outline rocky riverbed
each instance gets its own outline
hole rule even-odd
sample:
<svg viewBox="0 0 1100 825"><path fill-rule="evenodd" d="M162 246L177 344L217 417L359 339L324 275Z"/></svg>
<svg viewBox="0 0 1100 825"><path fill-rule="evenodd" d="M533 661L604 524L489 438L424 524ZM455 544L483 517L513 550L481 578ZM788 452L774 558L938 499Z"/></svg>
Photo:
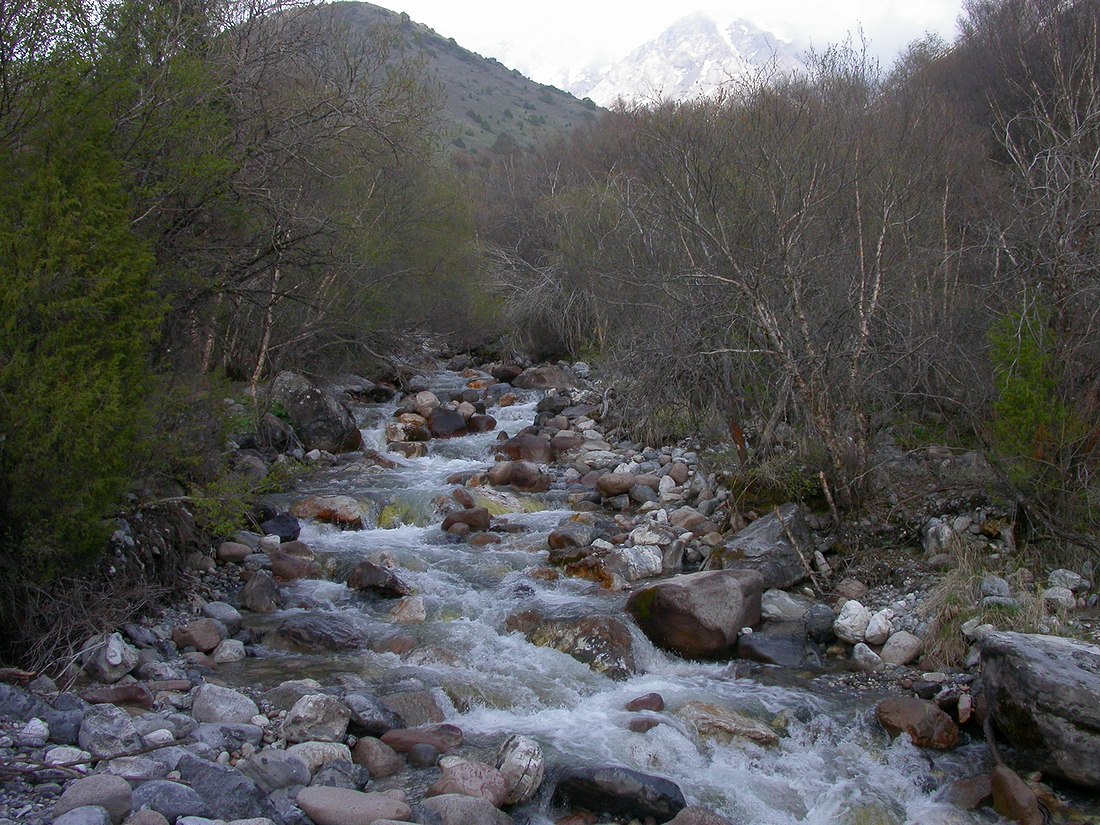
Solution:
<svg viewBox="0 0 1100 825"><path fill-rule="evenodd" d="M290 494L272 498L262 533L242 533L195 557L185 599L144 621L87 640L73 685L38 677L25 686L0 685L0 821L208 825L209 821L333 825L395 821L432 823L949 823L997 821L1098 821L1088 793L1100 784L1100 648L1055 637L998 632L993 624L974 620L957 629L966 668L926 667L935 633L926 606L961 545L997 555L1013 540L995 503L967 498L863 529L913 544L876 576L874 553L861 560L843 552L830 517L793 504L744 513L708 466L700 445L643 445L617 438L605 427L606 397L581 366L474 365L461 360L395 388L352 377L321 387L300 376L281 375L272 390L292 419L239 439L238 465L262 474L279 455L257 448L262 442L313 465L313 473ZM1091 577L1063 568L1040 584L986 576L973 596L994 612L1039 602L1050 631L1073 628L1096 598ZM972 474L978 458L945 454L913 459L885 443L882 466L898 476ZM1003 754L1018 771L999 765L983 739L988 718L1001 732Z"/></svg>

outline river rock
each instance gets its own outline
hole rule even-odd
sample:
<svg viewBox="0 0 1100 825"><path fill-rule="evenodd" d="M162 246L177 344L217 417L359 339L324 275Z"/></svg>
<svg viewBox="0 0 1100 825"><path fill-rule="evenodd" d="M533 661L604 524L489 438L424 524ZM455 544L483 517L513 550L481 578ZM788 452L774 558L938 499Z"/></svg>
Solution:
<svg viewBox="0 0 1100 825"><path fill-rule="evenodd" d="M1049 587L1044 590L1041 595L1044 605L1050 610L1057 612L1066 612L1074 610L1076 606L1076 598L1070 589L1062 587Z"/></svg>
<svg viewBox="0 0 1100 825"><path fill-rule="evenodd" d="M502 805L507 797L507 784L501 772L494 767L475 761L451 757L441 759L442 777L433 783L426 792L426 797L454 794L485 799L495 807Z"/></svg>
<svg viewBox="0 0 1100 825"><path fill-rule="evenodd" d="M612 472L599 477L596 482L596 490L603 498L610 498L628 493L635 484L635 474L625 472Z"/></svg>
<svg viewBox="0 0 1100 825"><path fill-rule="evenodd" d="M491 415L480 413L475 413L468 418L467 425L470 433L482 433L494 431L497 425L497 420Z"/></svg>
<svg viewBox="0 0 1100 825"><path fill-rule="evenodd" d="M864 642L866 630L871 620L871 614L869 610L856 600L848 600L843 606L833 625L834 633L840 640L852 645Z"/></svg>
<svg viewBox="0 0 1100 825"><path fill-rule="evenodd" d="M659 547L649 545L631 547L619 546L593 553L577 561L566 564L565 571L566 575L596 582L606 589L617 591L626 589L632 582L660 575L664 567L664 557Z"/></svg>
<svg viewBox="0 0 1100 825"><path fill-rule="evenodd" d="M876 709L876 718L892 737L904 732L908 733L914 744L920 747L947 750L955 747L958 743L959 731L951 717L932 702L914 697L891 697L880 702Z"/></svg>
<svg viewBox="0 0 1100 825"><path fill-rule="evenodd" d="M688 701L674 713L690 725L701 739L716 741L723 744L728 744L737 739L747 740L762 746L773 746L779 744L779 735L775 730L762 722L732 709L695 701Z"/></svg>
<svg viewBox="0 0 1100 825"><path fill-rule="evenodd" d="M256 783L265 793L270 794L278 789L295 785L308 785L311 779L309 767L301 757L283 750L265 748L249 758L238 761L237 768Z"/></svg>
<svg viewBox="0 0 1100 825"><path fill-rule="evenodd" d="M226 820L252 819L259 817L277 819L278 815L267 796L254 781L234 767L204 760L185 752L176 767L182 777L206 802L214 817Z"/></svg>
<svg viewBox="0 0 1100 825"><path fill-rule="evenodd" d="M351 761L351 752L346 744L333 742L305 742L289 746L285 751L302 759L310 770L311 775L316 773L319 769L330 762Z"/></svg>
<svg viewBox="0 0 1100 825"><path fill-rule="evenodd" d="M235 723L249 723L251 719L259 713L259 709L253 700L238 691L206 682L195 689L192 707L192 716L200 722Z"/></svg>
<svg viewBox="0 0 1100 825"><path fill-rule="evenodd" d="M872 671L880 669L883 665L881 657L871 648L865 643L861 642L854 645L851 657L852 661L860 671Z"/></svg>
<svg viewBox="0 0 1100 825"><path fill-rule="evenodd" d="M1004 818L1023 825L1042 825L1046 820L1040 810L1037 798L1031 787L1013 771L1005 765L996 765L991 774L991 786L994 810Z"/></svg>
<svg viewBox="0 0 1100 825"><path fill-rule="evenodd" d="M9 721L24 722L34 718L45 718L52 710L48 705L36 696L27 691L15 686L0 682L0 719Z"/></svg>
<svg viewBox="0 0 1100 825"><path fill-rule="evenodd" d="M331 393L311 382L303 376L289 371L278 374L272 384L270 396L272 400L283 405L306 451L315 449L335 453L356 450L362 446L362 436L349 409Z"/></svg>
<svg viewBox="0 0 1100 825"><path fill-rule="evenodd" d="M383 705L403 720L406 726L423 726L436 724L444 722L445 715L436 694L430 690L407 690L379 697Z"/></svg>
<svg viewBox="0 0 1100 825"><path fill-rule="evenodd" d="M897 631L890 636L880 653L880 658L884 663L894 665L906 665L914 661L921 652L923 644L920 638L906 631Z"/></svg>
<svg viewBox="0 0 1100 825"><path fill-rule="evenodd" d="M244 723L209 723L196 726L190 735L196 742L201 742L217 750L239 751L245 743L258 746L262 739L263 729L256 725Z"/></svg>
<svg viewBox="0 0 1100 825"><path fill-rule="evenodd" d="M737 645L737 655L744 659L790 668L820 667L820 655L808 641L804 622L798 621L787 621L785 622L768 622L761 630L740 636Z"/></svg>
<svg viewBox="0 0 1100 825"><path fill-rule="evenodd" d="M117 681L132 671L138 665L139 657L137 649L126 643L119 632L108 634L103 634L91 637L83 645L80 656L83 667L92 679L109 684Z"/></svg>
<svg viewBox="0 0 1100 825"><path fill-rule="evenodd" d="M545 760L540 747L533 739L515 733L502 743L496 757L496 767L504 778L506 793L504 801L506 805L520 805L532 799L541 785L545 774Z"/></svg>
<svg viewBox="0 0 1100 825"><path fill-rule="evenodd" d="M350 712L349 726L353 733L378 737L395 728L405 727L406 723L399 714L389 708L376 697L365 691L350 691L344 695L343 700Z"/></svg>
<svg viewBox="0 0 1100 825"><path fill-rule="evenodd" d="M274 536L281 543L291 542L298 539L301 531L301 525L296 517L284 512L277 514L261 523L260 527L264 537ZM265 551L265 542L263 537L260 542L260 551Z"/></svg>
<svg viewBox="0 0 1100 825"><path fill-rule="evenodd" d="M242 623L242 617L238 610L226 602L214 601L203 606L203 616L220 622L225 626L230 635L236 634L240 630Z"/></svg>
<svg viewBox="0 0 1100 825"><path fill-rule="evenodd" d="M573 618L547 619L534 613L529 612L510 616L506 623L507 630L522 632L531 644L558 650L587 665L593 670L616 680L625 680L636 672L636 664L629 628L621 619L607 616L593 616Z"/></svg>
<svg viewBox="0 0 1100 825"><path fill-rule="evenodd" d="M559 394L576 387L576 378L569 369L558 366L545 364L527 368L510 382L514 386L521 389L539 389L556 390Z"/></svg>
<svg viewBox="0 0 1100 825"><path fill-rule="evenodd" d="M890 608L884 608L871 616L864 632L864 641L870 645L883 645L893 633L894 627L893 623L894 613Z"/></svg>
<svg viewBox="0 0 1100 825"><path fill-rule="evenodd" d="M53 821L53 825L110 825L113 821L110 812L101 806L83 806L72 809L56 817Z"/></svg>
<svg viewBox="0 0 1100 825"><path fill-rule="evenodd" d="M57 802L54 809L54 815L59 816L80 807L87 806L98 806L107 810L113 823L119 824L132 809L132 791L129 783L121 777L108 774L97 774L76 780L66 789Z"/></svg>
<svg viewBox="0 0 1100 825"><path fill-rule="evenodd" d="M628 599L627 610L650 640L659 647L672 651L686 658L709 659L727 657L735 653L739 629L760 622L760 604L765 581L759 572L750 570L716 570L683 575L634 591Z"/></svg>
<svg viewBox="0 0 1100 825"><path fill-rule="evenodd" d="M1059 637L990 631L980 641L982 677L991 716L998 729L1012 745L1021 765L1088 787L1100 786L1100 646Z"/></svg>
<svg viewBox="0 0 1100 825"><path fill-rule="evenodd" d="M297 502L290 508L290 513L297 518L313 519L320 522L334 524L347 528L360 529L364 526L362 505L355 498L345 495L335 495L333 496L311 496Z"/></svg>
<svg viewBox="0 0 1100 825"><path fill-rule="evenodd" d="M463 735L461 729L454 725L445 723L439 723L409 728L392 730L381 737L382 741L399 753L408 753L417 745L426 744L431 746L441 753L445 753L460 746L463 741Z"/></svg>
<svg viewBox="0 0 1100 825"><path fill-rule="evenodd" d="M803 618L814 602L809 598L774 588L770 588L764 592L761 602L761 615L765 620L776 621L796 621Z"/></svg>
<svg viewBox="0 0 1100 825"><path fill-rule="evenodd" d="M510 465L507 483L515 490L519 492L534 493L545 492L550 489L552 480L550 476L542 471L535 462L521 460L512 462L502 462Z"/></svg>
<svg viewBox="0 0 1100 825"><path fill-rule="evenodd" d="M307 678L296 680L286 680L263 694L264 701L273 706L276 711L289 711L297 701L304 696L322 692L322 686L317 680Z"/></svg>
<svg viewBox="0 0 1100 825"><path fill-rule="evenodd" d="M735 825L730 820L708 809L695 806L690 806L680 811L667 825Z"/></svg>
<svg viewBox="0 0 1100 825"><path fill-rule="evenodd" d="M239 604L245 609L253 612L266 614L275 612L279 608L280 598L278 587L274 579L268 572L261 570L255 572L242 589L239 596Z"/></svg>
<svg viewBox="0 0 1100 825"><path fill-rule="evenodd" d="M224 629L216 620L208 618L201 618L175 628L172 632L172 641L181 649L190 647L205 653L213 650L226 636Z"/></svg>
<svg viewBox="0 0 1100 825"><path fill-rule="evenodd" d="M439 825L514 825L513 818L494 807L491 803L484 799L456 794L447 794L424 799L421 806L433 816L432 822L438 821Z"/></svg>
<svg viewBox="0 0 1100 825"><path fill-rule="evenodd" d="M247 655L246 649L244 643L235 639L225 639L219 644L211 654L211 657L215 663L222 664L243 660Z"/></svg>
<svg viewBox="0 0 1100 825"><path fill-rule="evenodd" d="M378 820L386 819L406 822L412 820L412 813L407 803L385 794L377 793L366 793L350 789L316 786L301 789L297 797L297 805L318 825L371 825Z"/></svg>
<svg viewBox="0 0 1100 825"><path fill-rule="evenodd" d="M538 464L549 464L553 458L553 451L549 439L532 433L521 433L505 441L500 449L513 461L526 461Z"/></svg>
<svg viewBox="0 0 1100 825"><path fill-rule="evenodd" d="M363 561L358 564L347 579L347 586L352 589L362 591L368 591L385 598L396 598L413 595L414 590L391 571L379 565L369 561Z"/></svg>
<svg viewBox="0 0 1100 825"><path fill-rule="evenodd" d="M353 761L357 764L365 766L373 778L380 779L398 774L405 769L405 760L391 747L379 739L369 736L364 736L357 741L352 751Z"/></svg>
<svg viewBox="0 0 1100 825"><path fill-rule="evenodd" d="M762 517L734 535L725 545L712 550L703 567L704 570L755 570L761 573L765 587L786 589L802 581L809 575L803 560L811 558L814 551L813 539L800 507L794 504L787 504L770 514Z"/></svg>
<svg viewBox="0 0 1100 825"><path fill-rule="evenodd" d="M282 724L282 735L289 742L322 741L337 742L343 739L349 723L350 713L345 704L335 697L324 694L315 694L304 696L298 700L288 713Z"/></svg>
<svg viewBox="0 0 1100 825"><path fill-rule="evenodd" d="M364 641L360 633L343 618L332 614L315 613L292 616L283 621L276 630L276 638L297 650L307 653L317 653L350 650L362 647Z"/></svg>
<svg viewBox="0 0 1100 825"><path fill-rule="evenodd" d="M1051 571L1048 578L1048 586L1054 588L1064 588L1076 593L1087 589L1089 584L1088 580L1074 571L1062 568Z"/></svg>
<svg viewBox="0 0 1100 825"><path fill-rule="evenodd" d="M143 748L143 743L130 716L123 710L113 705L96 705L85 717L79 728L78 740L80 748L92 754L98 758L122 755Z"/></svg>
<svg viewBox="0 0 1100 825"><path fill-rule="evenodd" d="M454 510L446 514L441 526L444 531L448 531L457 524L463 524L475 531L485 531L490 528L491 520L489 511L484 506L459 510Z"/></svg>
<svg viewBox="0 0 1100 825"><path fill-rule="evenodd" d="M167 780L152 780L141 784L134 790L132 800L134 812L153 811L162 815L171 823L176 822L178 818L188 816L208 817L211 812L207 803L195 790L187 785Z"/></svg>
<svg viewBox="0 0 1100 825"><path fill-rule="evenodd" d="M428 429L433 437L445 439L464 436L469 433L468 418L459 411L437 406L428 416Z"/></svg>
<svg viewBox="0 0 1100 825"><path fill-rule="evenodd" d="M809 608L803 617L808 637L818 644L827 644L835 638L833 627L835 620L835 614L826 604L816 603Z"/></svg>
<svg viewBox="0 0 1100 825"><path fill-rule="evenodd" d="M563 769L554 795L577 807L642 819L652 817L661 822L666 822L686 807L686 801L680 788L670 780L617 766L601 767L577 767Z"/></svg>

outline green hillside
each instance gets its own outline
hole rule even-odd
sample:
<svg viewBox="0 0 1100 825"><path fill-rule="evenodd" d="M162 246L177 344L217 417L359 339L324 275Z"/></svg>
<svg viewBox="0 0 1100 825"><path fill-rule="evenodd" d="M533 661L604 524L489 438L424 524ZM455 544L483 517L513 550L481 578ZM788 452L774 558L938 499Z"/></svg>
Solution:
<svg viewBox="0 0 1100 825"><path fill-rule="evenodd" d="M590 99L581 100L555 87L537 83L491 58L485 58L460 46L453 38L447 38L401 14L368 3L343 1L328 7L350 27L388 25L400 32L405 56L424 60L425 70L439 80L445 98L444 113L445 139L456 147L476 154L490 150L502 151L514 146L530 148L540 136L567 130L594 119L601 110Z"/></svg>

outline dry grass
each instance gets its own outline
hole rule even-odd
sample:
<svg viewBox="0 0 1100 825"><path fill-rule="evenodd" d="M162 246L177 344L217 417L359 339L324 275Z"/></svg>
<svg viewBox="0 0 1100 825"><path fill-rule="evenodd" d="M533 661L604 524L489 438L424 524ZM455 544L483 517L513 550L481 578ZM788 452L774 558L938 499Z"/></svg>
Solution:
<svg viewBox="0 0 1100 825"><path fill-rule="evenodd" d="M954 557L955 565L935 588L921 610L932 625L932 631L925 639L922 666L933 669L962 667L969 648L969 642L962 633L962 625L974 618L981 624L991 624L998 629L1028 633L1052 632L1051 621L1040 594L1027 590L1024 569L1015 559L990 559L987 548L978 542L959 536L946 551ZM1019 603L1019 609L981 606L981 587L982 578L987 574L1000 575L1008 580L1014 597Z"/></svg>

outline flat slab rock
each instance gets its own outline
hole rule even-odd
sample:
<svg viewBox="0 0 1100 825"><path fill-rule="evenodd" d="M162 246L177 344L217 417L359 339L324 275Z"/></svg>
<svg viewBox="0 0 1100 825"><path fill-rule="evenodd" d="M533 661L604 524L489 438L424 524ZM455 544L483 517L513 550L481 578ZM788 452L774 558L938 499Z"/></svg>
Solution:
<svg viewBox="0 0 1100 825"><path fill-rule="evenodd" d="M714 549L703 566L703 570L756 570L763 576L765 588L787 589L806 579L809 574L804 559L812 558L814 546L811 532L798 505L788 503L772 513L762 517L734 535L725 545Z"/></svg>
<svg viewBox="0 0 1100 825"><path fill-rule="evenodd" d="M1100 646L1059 637L993 631L981 639L982 678L992 718L998 730L1014 747L1021 768L1034 769L1094 789L1100 785Z"/></svg>

